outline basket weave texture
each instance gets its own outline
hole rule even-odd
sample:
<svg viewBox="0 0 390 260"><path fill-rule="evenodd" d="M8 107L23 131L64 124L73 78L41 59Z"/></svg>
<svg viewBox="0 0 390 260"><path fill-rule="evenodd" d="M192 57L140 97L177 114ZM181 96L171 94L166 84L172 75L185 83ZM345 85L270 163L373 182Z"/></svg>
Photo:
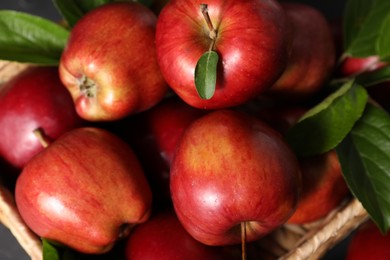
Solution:
<svg viewBox="0 0 390 260"><path fill-rule="evenodd" d="M363 223L368 220L369 216L359 201L352 197L347 197L343 203L326 217L316 222L305 225L284 225L264 238L256 242L256 246L264 255L264 259L318 259L322 256L332 247L351 233L355 229ZM34 260L38 260L42 259L42 244L40 238L35 235L25 224L19 214L16 207L14 197L10 189L0 182L0 222L8 228L28 255ZM4 61L0 61L0 86L28 66L27 64L23 64Z"/></svg>

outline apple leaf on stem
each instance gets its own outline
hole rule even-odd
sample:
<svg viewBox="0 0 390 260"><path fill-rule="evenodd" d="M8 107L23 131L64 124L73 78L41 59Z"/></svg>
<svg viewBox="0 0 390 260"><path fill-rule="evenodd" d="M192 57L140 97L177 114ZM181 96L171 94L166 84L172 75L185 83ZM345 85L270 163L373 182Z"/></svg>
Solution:
<svg viewBox="0 0 390 260"><path fill-rule="evenodd" d="M369 1L365 0L349 0L346 5L344 16L344 44L345 54L346 54L356 57L365 57L375 55L379 55L377 48L377 42L379 37L383 36L388 37L390 32L381 30L383 24L390 11L390 1L386 0L373 0Z"/></svg>
<svg viewBox="0 0 390 260"><path fill-rule="evenodd" d="M69 31L57 24L47 19L21 12L6 10L0 10L0 59L12 61L27 62L35 64L52 65L58 65L61 55L69 36Z"/></svg>
<svg viewBox="0 0 390 260"><path fill-rule="evenodd" d="M195 68L195 83L196 89L199 95L203 99L210 99L214 95L216 87L217 73L217 67L219 58L218 54L214 51L206 51L200 58Z"/></svg>
<svg viewBox="0 0 390 260"><path fill-rule="evenodd" d="M303 116L289 131L286 136L288 142L298 156L309 156L324 153L336 147L347 135L351 130L353 126L362 115L368 99L368 94L364 87L352 81L348 81L336 91L330 95L323 101L308 111Z"/></svg>
<svg viewBox="0 0 390 260"><path fill-rule="evenodd" d="M390 226L390 189L389 185L390 181L390 116L383 110L370 104L368 104L363 115L346 138L340 143L336 149L345 179L351 191L354 195L362 204L373 220L381 230L384 233L388 231Z"/></svg>

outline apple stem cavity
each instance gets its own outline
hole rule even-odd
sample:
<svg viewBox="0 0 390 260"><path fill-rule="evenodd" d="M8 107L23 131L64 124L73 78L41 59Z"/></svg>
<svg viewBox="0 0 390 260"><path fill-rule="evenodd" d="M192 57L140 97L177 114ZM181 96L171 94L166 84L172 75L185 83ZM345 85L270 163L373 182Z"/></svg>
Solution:
<svg viewBox="0 0 390 260"><path fill-rule="evenodd" d="M214 27L210 18L208 11L208 5L206 4L200 4L200 9L207 24L209 28L209 36L212 41L209 48L209 51L214 50L214 48L217 36L217 31Z"/></svg>
<svg viewBox="0 0 390 260"><path fill-rule="evenodd" d="M119 229L118 239L125 239L129 235L131 231L134 226L134 225L127 223L123 224L122 224Z"/></svg>
<svg viewBox="0 0 390 260"><path fill-rule="evenodd" d="M51 141L46 134L45 134L43 129L41 128L36 128L33 132L34 134L37 138L42 146L42 147L46 148L50 145Z"/></svg>
<svg viewBox="0 0 390 260"><path fill-rule="evenodd" d="M92 80L84 75L83 75L81 79L79 84L80 90L83 94L89 98L91 98L95 97L95 95L96 83Z"/></svg>
<svg viewBox="0 0 390 260"><path fill-rule="evenodd" d="M241 222L241 245L242 249L241 247L242 253L242 260L246 260L247 259L246 250L246 222Z"/></svg>

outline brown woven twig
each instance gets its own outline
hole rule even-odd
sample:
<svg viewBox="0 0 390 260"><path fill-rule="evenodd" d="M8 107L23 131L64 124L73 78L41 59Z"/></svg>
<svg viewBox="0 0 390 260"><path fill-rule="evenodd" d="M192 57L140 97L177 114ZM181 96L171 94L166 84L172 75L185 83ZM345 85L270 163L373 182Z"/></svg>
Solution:
<svg viewBox="0 0 390 260"><path fill-rule="evenodd" d="M289 259L293 260L300 259L318 259L322 256L331 248L336 244L343 239L355 229L369 218L368 214L361 204L357 199L352 199L345 207L337 211L331 218L314 230L310 235L304 236L304 240L294 248L280 258L285 260Z"/></svg>
<svg viewBox="0 0 390 260"><path fill-rule="evenodd" d="M26 252L33 260L38 260L42 259L42 246L41 241L25 224L17 210L13 195L8 188L6 188L0 181L0 222L10 230L21 246ZM0 61L0 86L14 76L20 72L28 66L28 64L23 64L11 62L4 61Z"/></svg>
<svg viewBox="0 0 390 260"><path fill-rule="evenodd" d="M0 184L0 222L4 224L11 232L17 240L21 246L26 252L33 260L38 260L42 259L42 246L41 241L26 225L19 214L17 209L15 203L13 195L7 188Z"/></svg>
<svg viewBox="0 0 390 260"><path fill-rule="evenodd" d="M0 60L0 85L7 81L12 77L17 74L28 66L28 64L25 64L13 62L4 61Z"/></svg>

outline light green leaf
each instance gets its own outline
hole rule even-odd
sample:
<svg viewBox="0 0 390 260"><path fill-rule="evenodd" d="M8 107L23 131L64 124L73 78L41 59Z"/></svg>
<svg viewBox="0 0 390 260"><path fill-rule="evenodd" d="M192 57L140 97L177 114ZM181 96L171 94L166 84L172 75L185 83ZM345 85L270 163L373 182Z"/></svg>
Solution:
<svg viewBox="0 0 390 260"><path fill-rule="evenodd" d="M0 10L0 59L13 61L33 63L35 64L58 65L60 57L69 36L69 31L57 24L49 20L36 16L20 12L7 10Z"/></svg>
<svg viewBox="0 0 390 260"><path fill-rule="evenodd" d="M329 96L322 102L308 111L287 133L286 139L298 156L309 156L324 153L334 148L342 141L352 128L355 123L363 113L368 97L366 90L361 86L351 81L349 81L336 91Z"/></svg>
<svg viewBox="0 0 390 260"><path fill-rule="evenodd" d="M42 239L42 246L43 244L42 250L43 256L43 260L61 260L60 253L55 246L45 239Z"/></svg>
<svg viewBox="0 0 390 260"><path fill-rule="evenodd" d="M218 54L214 51L207 51L199 59L195 69L195 84L197 91L199 95L202 99L210 99L214 95L216 87L217 73L217 67L219 58Z"/></svg>
<svg viewBox="0 0 390 260"><path fill-rule="evenodd" d="M351 191L354 195L362 204L373 220L384 233L388 231L390 226L390 127L390 116L383 110L374 106L369 104L360 120L356 124L350 133L336 149L338 155L345 179Z"/></svg>

